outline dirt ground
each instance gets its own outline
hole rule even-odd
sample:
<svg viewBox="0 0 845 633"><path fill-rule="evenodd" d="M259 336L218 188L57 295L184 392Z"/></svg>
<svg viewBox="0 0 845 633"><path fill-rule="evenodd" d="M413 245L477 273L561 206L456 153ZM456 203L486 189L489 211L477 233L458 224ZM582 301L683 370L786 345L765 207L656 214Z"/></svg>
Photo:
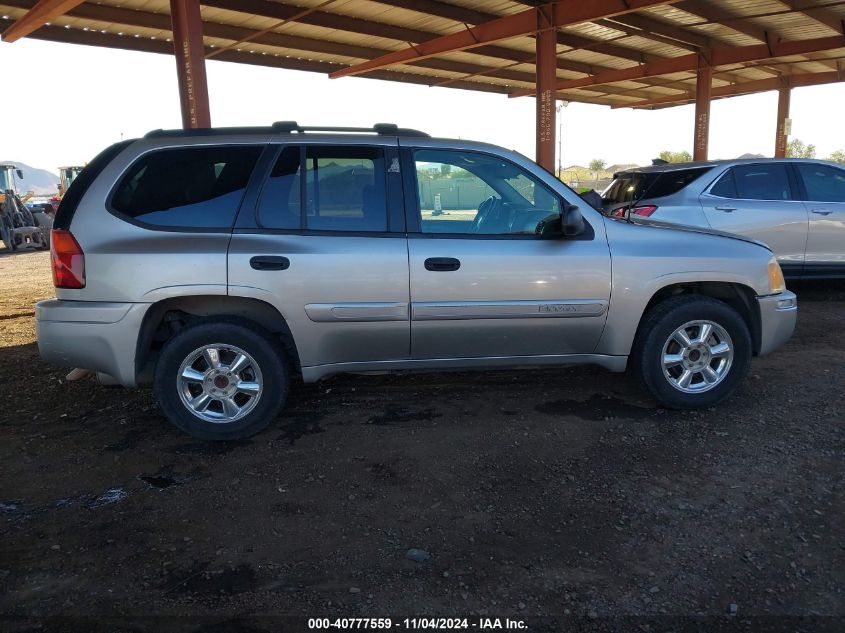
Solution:
<svg viewBox="0 0 845 633"><path fill-rule="evenodd" d="M10 254L0 249L0 615L0 629L165 630L174 622L197 624L196 630L305 631L275 620L234 620L246 616L408 617L413 615L525 617L534 630L574 630L537 616L569 617L593 628L620 616L650 617L657 624L698 616L712 629L723 618L773 626L788 615L803 623L784 630L845 630L845 509L843 444L845 284L798 285L800 312L797 334L782 351L753 361L750 378L730 402L704 413L659 410L627 377L589 368L386 376L345 376L294 389L288 407L274 426L250 440L219 445L196 441L173 428L160 416L150 390L107 389L89 381L67 384L64 370L41 364L34 341L33 304L52 295L47 253ZM406 555L414 547L430 557L417 563Z"/></svg>

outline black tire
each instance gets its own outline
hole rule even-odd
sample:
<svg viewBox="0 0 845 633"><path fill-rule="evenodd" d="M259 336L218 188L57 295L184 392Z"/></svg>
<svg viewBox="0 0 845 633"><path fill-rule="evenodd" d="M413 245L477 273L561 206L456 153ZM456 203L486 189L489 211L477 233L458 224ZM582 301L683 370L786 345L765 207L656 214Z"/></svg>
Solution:
<svg viewBox="0 0 845 633"><path fill-rule="evenodd" d="M14 250L14 246L7 222L5 216L1 216L0 219L0 238L7 249L11 251Z"/></svg>
<svg viewBox="0 0 845 633"><path fill-rule="evenodd" d="M53 223L53 218L45 212L41 211L42 212L34 212L33 217L37 226L41 229L42 237L42 248L45 250L50 249L51 231Z"/></svg>
<svg viewBox="0 0 845 633"><path fill-rule="evenodd" d="M725 303L709 297L698 295L681 295L662 302L652 308L641 323L630 359L633 373L650 393L664 406L674 409L690 409L711 407L723 401L732 395L748 373L753 351L748 325L737 311ZM723 378L709 390L698 393L687 393L676 387L664 373L663 362L664 346L675 331L693 321L709 321L723 328L729 336L733 350L733 359Z"/></svg>
<svg viewBox="0 0 845 633"><path fill-rule="evenodd" d="M199 439L219 441L241 439L254 435L268 426L275 418L286 401L290 379L287 360L279 341L256 325L232 320L205 321L186 327L166 343L156 365L154 384L155 395L164 414L176 427ZM238 348L253 358L259 369L263 388L252 409L242 417L229 422L217 422L205 420L194 413L182 399L178 377L183 363L199 348L216 344Z"/></svg>

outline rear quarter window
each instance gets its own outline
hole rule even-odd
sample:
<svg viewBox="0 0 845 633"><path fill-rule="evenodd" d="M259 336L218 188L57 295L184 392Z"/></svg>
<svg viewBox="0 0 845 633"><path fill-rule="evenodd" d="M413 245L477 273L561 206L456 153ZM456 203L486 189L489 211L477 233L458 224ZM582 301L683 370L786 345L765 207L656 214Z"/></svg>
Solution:
<svg viewBox="0 0 845 633"><path fill-rule="evenodd" d="M233 224L251 174L263 148L259 146L232 145L161 149L144 155L133 164L114 190L111 200L111 210L130 219L152 226L217 229L229 229Z"/></svg>
<svg viewBox="0 0 845 633"><path fill-rule="evenodd" d="M603 204L622 204L642 197L650 199L671 195L683 189L704 174L713 168L706 166L655 172L640 172L636 171L619 173L603 194Z"/></svg>

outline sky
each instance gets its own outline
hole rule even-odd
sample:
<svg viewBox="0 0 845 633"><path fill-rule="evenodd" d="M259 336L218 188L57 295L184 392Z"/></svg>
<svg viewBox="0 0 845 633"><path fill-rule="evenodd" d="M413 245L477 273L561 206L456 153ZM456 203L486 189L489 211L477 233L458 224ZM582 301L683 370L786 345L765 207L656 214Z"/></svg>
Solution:
<svg viewBox="0 0 845 633"><path fill-rule="evenodd" d="M84 164L112 142L142 135L152 129L181 127L175 61L171 56L23 39L12 44L0 43L0 62L16 85L13 92L6 88L0 137L0 160L13 160L54 172L59 165ZM213 126L266 125L279 120L294 120L303 125L370 126L378 122L391 122L439 136L484 141L507 147L533 158L535 102L531 97L511 99L504 95L447 88L437 88L358 78L329 79L326 75L209 60L207 66ZM694 106L690 105L647 112L571 102L562 112L562 165L585 165L598 157L609 165L621 163L647 164L663 150L692 151ZM746 153L773 154L777 95L776 91L714 101L711 108L710 158L731 158ZM793 89L791 103L792 137L816 145L818 158L845 147L845 127L841 114L845 96L845 83Z"/></svg>

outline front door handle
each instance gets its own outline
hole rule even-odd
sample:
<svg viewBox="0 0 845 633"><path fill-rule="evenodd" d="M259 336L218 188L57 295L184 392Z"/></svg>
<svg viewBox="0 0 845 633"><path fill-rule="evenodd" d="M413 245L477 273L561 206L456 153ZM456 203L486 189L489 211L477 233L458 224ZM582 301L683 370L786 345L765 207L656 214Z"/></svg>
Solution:
<svg viewBox="0 0 845 633"><path fill-rule="evenodd" d="M736 207L726 206L715 206L715 209L718 210L726 212L732 212L736 210Z"/></svg>
<svg viewBox="0 0 845 633"><path fill-rule="evenodd" d="M437 257L433 258L427 258L424 263L426 270L438 272L455 271L460 268L460 260L455 258L443 257Z"/></svg>
<svg viewBox="0 0 845 633"><path fill-rule="evenodd" d="M256 270L272 270L270 271L284 270L288 269L290 265L290 261L288 258L281 256L255 256L250 259L250 266Z"/></svg>
<svg viewBox="0 0 845 633"><path fill-rule="evenodd" d="M811 212L814 214L826 216L831 214L833 212L829 210L812 210Z"/></svg>

